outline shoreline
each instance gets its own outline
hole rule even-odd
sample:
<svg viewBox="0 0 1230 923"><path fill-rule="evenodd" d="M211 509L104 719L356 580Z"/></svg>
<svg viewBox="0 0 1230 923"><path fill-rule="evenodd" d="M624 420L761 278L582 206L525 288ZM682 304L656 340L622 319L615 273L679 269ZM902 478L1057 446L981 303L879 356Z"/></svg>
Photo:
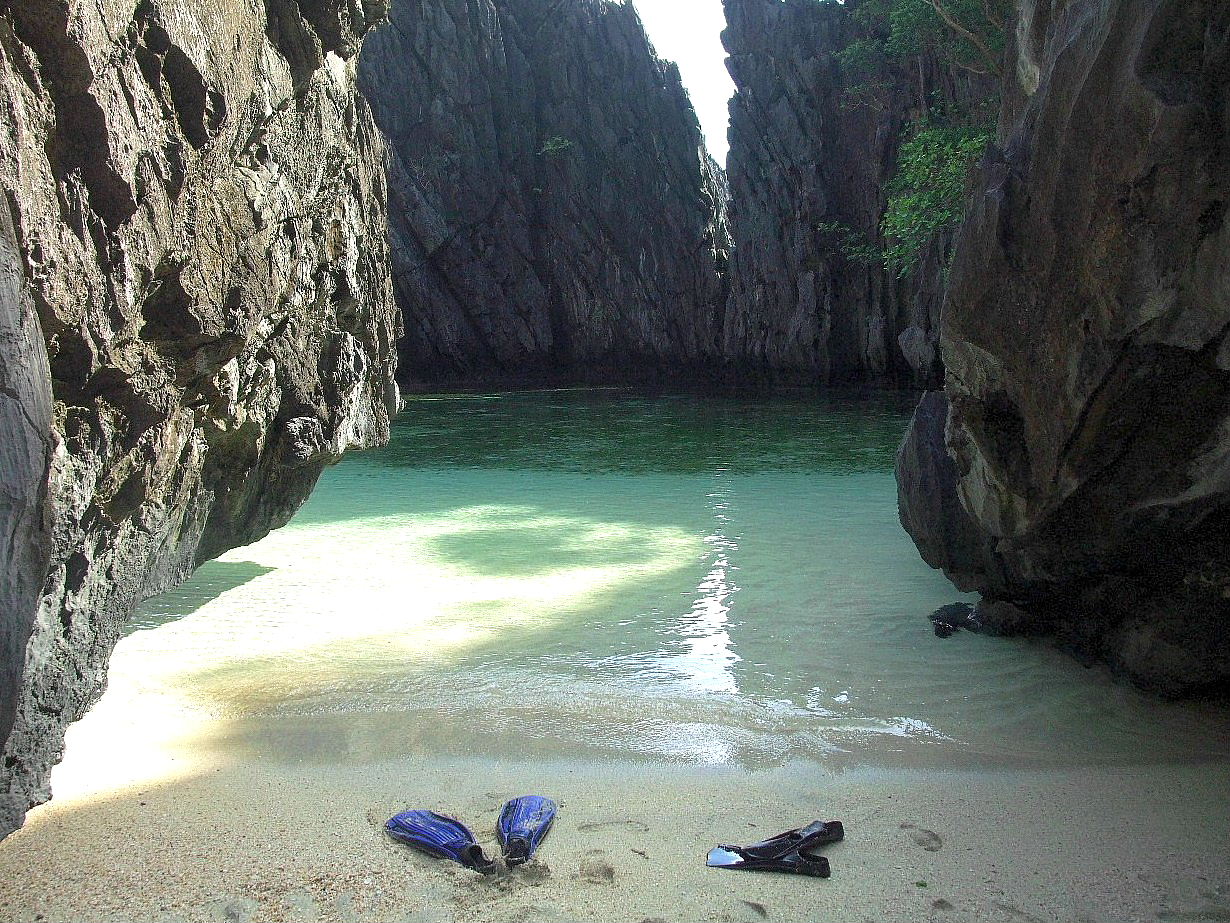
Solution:
<svg viewBox="0 0 1230 923"><path fill-rule="evenodd" d="M1230 914L1229 764L977 772L859 768L836 772L808 761L748 772L722 767L556 761L530 763L455 758L311 765L260 760L220 765L203 762L181 779L56 800L33 811L25 827L0 844L0 916L7 921L99 920L217 921L798 920L1080 921L1084 923L1125 923L1129 920L1223 920ZM491 833L503 799L528 792L546 793L560 802L560 816L534 862L512 873L486 877L396 844L382 832L385 818L413 806L440 810L465 820L489 854L499 853ZM830 880L707 869L704 853L719 842L752 842L817 818L843 820L847 839L826 849L834 872Z"/></svg>

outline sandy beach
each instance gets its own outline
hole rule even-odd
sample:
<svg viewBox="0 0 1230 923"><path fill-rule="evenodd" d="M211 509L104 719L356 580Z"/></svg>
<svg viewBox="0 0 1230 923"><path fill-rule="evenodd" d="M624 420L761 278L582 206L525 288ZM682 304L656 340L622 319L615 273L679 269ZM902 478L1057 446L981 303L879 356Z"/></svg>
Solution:
<svg viewBox="0 0 1230 923"><path fill-rule="evenodd" d="M754 772L650 764L506 763L458 759L417 763L197 765L193 774L169 782L60 799L32 813L26 827L0 845L0 918L9 921L276 921L762 920L905 921L1219 921L1230 919L1230 768L1223 765L1014 772L838 771L807 763ZM430 859L392 841L381 830L387 816L409 807L437 808L465 819L489 852L499 852L491 831L504 798L527 792L545 792L560 801L561 814L535 862L515 871L484 878L454 863ZM834 872L829 880L707 869L704 854L716 842L753 842L815 818L842 819L848 838L826 850Z"/></svg>

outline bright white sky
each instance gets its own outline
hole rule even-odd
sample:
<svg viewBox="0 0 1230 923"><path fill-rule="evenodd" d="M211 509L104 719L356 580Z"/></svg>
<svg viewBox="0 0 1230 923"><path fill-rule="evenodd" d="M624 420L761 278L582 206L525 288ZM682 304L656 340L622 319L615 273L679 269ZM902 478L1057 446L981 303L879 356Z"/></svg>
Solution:
<svg viewBox="0 0 1230 923"><path fill-rule="evenodd" d="M728 100L735 90L725 68L725 52L719 39L725 23L721 0L633 0L649 36L660 57L676 62L695 108L711 154L723 166L727 151Z"/></svg>

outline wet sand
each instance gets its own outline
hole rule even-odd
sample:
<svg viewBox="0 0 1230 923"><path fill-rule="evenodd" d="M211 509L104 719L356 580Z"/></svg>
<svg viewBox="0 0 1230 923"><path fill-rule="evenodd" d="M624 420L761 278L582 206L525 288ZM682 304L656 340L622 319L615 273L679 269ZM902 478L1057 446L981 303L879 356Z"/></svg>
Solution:
<svg viewBox="0 0 1230 923"><path fill-rule="evenodd" d="M865 921L1222 921L1230 919L1230 767L1219 765L1001 772L833 771L809 762L753 772L637 763L507 763L456 759L444 761L336 764L198 763L191 773L171 781L60 799L32 813L25 828L0 844L0 919L7 921L214 921L816 920ZM530 791L557 798L561 812L536 861L514 872L484 878L455 864L426 857L390 840L381 829L387 816L413 806L450 812L466 820L489 852L498 851L491 832L503 800ZM707 869L704 853L718 842L752 842L815 818L843 820L848 839L827 849L834 875L828 880Z"/></svg>

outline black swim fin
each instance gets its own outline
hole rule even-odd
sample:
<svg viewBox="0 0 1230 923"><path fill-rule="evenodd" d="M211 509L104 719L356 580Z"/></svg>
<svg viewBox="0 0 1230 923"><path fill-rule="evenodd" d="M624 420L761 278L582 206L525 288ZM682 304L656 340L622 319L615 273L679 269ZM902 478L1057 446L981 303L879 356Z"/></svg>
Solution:
<svg viewBox="0 0 1230 923"><path fill-rule="evenodd" d="M747 846L722 845L714 848L708 854L707 865L711 867L738 869L753 871L773 871L827 878L831 875L828 859L813 852L821 846L844 839L844 830L840 821L816 822L804 827L788 831L766 840Z"/></svg>
<svg viewBox="0 0 1230 923"><path fill-rule="evenodd" d="M412 810L394 816L386 824L386 829L393 837L433 856L452 860L483 874L489 874L495 870L495 862L487 857L475 840L473 833L461 822L455 819L432 811Z"/></svg>
<svg viewBox="0 0 1230 923"><path fill-rule="evenodd" d="M521 864L529 860L547 834L556 816L557 806L553 800L536 794L514 798L505 803L497 823L497 836L502 846L505 863L510 866Z"/></svg>

